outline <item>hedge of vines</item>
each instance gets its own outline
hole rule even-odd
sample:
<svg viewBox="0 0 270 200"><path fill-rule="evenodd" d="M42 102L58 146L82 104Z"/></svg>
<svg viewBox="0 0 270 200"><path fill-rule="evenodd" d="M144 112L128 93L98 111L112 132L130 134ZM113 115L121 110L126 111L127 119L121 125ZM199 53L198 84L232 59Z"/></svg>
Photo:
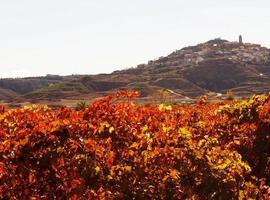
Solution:
<svg viewBox="0 0 270 200"><path fill-rule="evenodd" d="M34 105L17 109L6 109L0 106L0 199L270 199L270 96L254 96L248 100L236 101L225 101L213 103L206 103L202 101L192 105L157 105L153 104L143 105L137 103L132 99L138 96L137 92L121 91L115 94L100 99L89 105L85 110L77 111L73 109L64 107L54 110L47 107Z"/></svg>

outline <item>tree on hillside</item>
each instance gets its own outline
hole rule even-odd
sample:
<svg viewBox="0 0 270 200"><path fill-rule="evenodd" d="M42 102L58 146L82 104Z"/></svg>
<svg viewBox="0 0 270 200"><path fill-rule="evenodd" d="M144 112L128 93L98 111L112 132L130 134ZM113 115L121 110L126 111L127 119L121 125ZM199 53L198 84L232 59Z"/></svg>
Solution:
<svg viewBox="0 0 270 200"><path fill-rule="evenodd" d="M229 101L234 100L234 95L231 89L229 89L226 94L226 100L231 100Z"/></svg>

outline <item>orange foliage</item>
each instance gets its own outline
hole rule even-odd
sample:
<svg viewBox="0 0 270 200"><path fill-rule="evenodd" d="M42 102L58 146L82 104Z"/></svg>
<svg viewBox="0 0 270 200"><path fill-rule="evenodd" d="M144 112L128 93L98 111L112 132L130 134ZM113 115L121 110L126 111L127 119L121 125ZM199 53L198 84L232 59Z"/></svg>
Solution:
<svg viewBox="0 0 270 200"><path fill-rule="evenodd" d="M246 101L221 102L208 104L199 102L193 105L172 106L168 105L152 105L142 106L131 101L138 96L137 92L120 91L116 94L99 99L84 110L78 111L63 107L57 110L39 106L26 107L21 109L7 110L1 107L0 112L0 198L6 199L178 199L268 199L270 194L269 184L270 180L270 97L264 96L255 96Z"/></svg>

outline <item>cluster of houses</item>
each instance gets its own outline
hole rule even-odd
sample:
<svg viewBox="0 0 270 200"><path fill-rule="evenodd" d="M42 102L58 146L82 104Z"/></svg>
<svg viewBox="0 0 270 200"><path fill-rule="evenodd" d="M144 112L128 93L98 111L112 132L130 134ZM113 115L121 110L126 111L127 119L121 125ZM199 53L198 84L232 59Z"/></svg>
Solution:
<svg viewBox="0 0 270 200"><path fill-rule="evenodd" d="M239 42L232 42L224 40L218 38L196 46L187 47L183 49L174 52L166 57L161 57L154 61L150 61L149 65L162 66L171 66L192 65L196 65L201 62L205 60L213 59L226 58L234 61L247 63L248 64L255 64L265 65L270 64L270 50L260 45L248 43L242 43L242 37L239 37Z"/></svg>

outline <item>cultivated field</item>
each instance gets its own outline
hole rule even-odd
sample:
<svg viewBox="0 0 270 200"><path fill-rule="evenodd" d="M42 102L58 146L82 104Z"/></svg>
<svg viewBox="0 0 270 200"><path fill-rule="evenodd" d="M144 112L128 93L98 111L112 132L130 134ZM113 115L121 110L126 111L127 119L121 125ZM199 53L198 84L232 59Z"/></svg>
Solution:
<svg viewBox="0 0 270 200"><path fill-rule="evenodd" d="M137 92L122 91L98 100L83 109L79 110L63 107L55 110L47 107L34 105L16 109L0 108L0 198L5 199L270 199L270 96L254 96L248 100L236 101L223 101L208 103L202 98L196 103L188 105L151 104L143 105L135 102L134 98L138 96Z"/></svg>

